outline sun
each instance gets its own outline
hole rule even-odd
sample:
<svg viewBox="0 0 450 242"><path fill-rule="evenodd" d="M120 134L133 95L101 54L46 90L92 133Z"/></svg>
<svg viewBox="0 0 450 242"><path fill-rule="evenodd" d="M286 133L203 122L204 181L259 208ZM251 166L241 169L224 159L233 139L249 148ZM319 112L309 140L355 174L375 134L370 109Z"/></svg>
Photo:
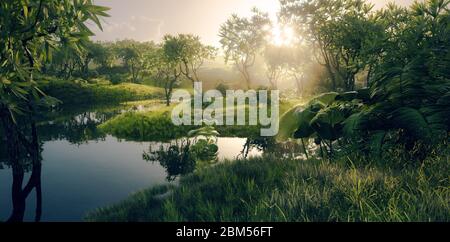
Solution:
<svg viewBox="0 0 450 242"><path fill-rule="evenodd" d="M294 44L295 40L295 34L292 28L288 26L282 26L278 24L275 24L272 30L270 38L273 45L280 46L289 46Z"/></svg>

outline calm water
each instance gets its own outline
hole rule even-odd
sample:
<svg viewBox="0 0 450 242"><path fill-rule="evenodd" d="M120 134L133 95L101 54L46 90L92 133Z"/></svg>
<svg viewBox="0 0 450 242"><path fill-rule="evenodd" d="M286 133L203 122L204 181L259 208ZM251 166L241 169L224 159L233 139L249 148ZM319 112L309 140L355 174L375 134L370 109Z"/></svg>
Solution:
<svg viewBox="0 0 450 242"><path fill-rule="evenodd" d="M114 137L97 134L96 126L116 114L93 112L88 112L56 121L45 122L40 129L40 136L43 141L41 182L42 190L42 221L80 221L86 213L100 207L116 203L126 198L132 193L155 185L168 183L166 170L157 163L148 162L143 159L143 153L151 148L159 148L161 143L151 142L135 142L121 141ZM4 221L11 215L12 207L11 189L13 177L11 169L5 167L0 170L0 221ZM220 159L231 159L237 157L243 149L247 139L235 138L220 138L218 142ZM36 196L34 190L26 200L25 221L34 221L36 206ZM253 149L249 155L258 155L259 151ZM31 174L27 173L24 185Z"/></svg>

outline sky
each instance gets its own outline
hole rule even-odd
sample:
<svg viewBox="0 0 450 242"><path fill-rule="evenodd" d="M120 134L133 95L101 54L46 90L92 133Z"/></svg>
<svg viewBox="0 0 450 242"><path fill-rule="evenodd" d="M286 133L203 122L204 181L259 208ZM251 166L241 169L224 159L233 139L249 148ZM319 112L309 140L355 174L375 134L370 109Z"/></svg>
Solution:
<svg viewBox="0 0 450 242"><path fill-rule="evenodd" d="M169 34L188 33L198 35L204 43L219 47L219 39L218 34L220 25L226 21L231 14L235 13L242 16L248 16L252 7L256 7L263 11L268 12L272 18L276 18L276 13L279 8L278 0L94 0L95 4L110 7L109 13L112 17L103 19L103 32L99 30L94 31L97 35L92 39L103 41L112 41L122 39L134 39L140 41L152 41L159 42L165 34ZM381 7L388 2L394 2L400 5L408 6L414 0L397 0L393 1L381 0L369 0L375 4L377 8Z"/></svg>

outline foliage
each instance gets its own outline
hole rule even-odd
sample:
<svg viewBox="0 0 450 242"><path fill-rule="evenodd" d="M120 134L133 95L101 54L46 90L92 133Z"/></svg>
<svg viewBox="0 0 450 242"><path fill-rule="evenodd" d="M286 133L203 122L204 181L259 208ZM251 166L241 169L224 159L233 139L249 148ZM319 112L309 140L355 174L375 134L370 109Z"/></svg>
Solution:
<svg viewBox="0 0 450 242"><path fill-rule="evenodd" d="M240 17L236 15L232 15L221 27L219 35L221 38L221 45L224 50L226 63L231 60L241 73L245 80L248 88L251 88L251 78L249 68L253 66L258 55L265 43L266 38L269 34L271 23L268 14L263 13L256 9L253 9L253 16L249 18Z"/></svg>
<svg viewBox="0 0 450 242"><path fill-rule="evenodd" d="M127 140L148 141L158 141L171 140L183 137L191 130L195 128L188 126L177 126L173 124L171 120L170 109L168 108L146 113L132 112L128 112L118 116L99 126L100 129L119 138Z"/></svg>
<svg viewBox="0 0 450 242"><path fill-rule="evenodd" d="M382 44L385 39L385 34L382 26L375 15L371 11L374 6L363 0L315 0L311 1L289 0L282 0L281 17L295 26L299 35L304 37L314 51L317 61L325 67L331 80L334 92L339 89L350 90L355 90L356 74L367 68L371 70L374 64L374 60L379 56L382 49ZM371 71L369 71L368 78L370 78Z"/></svg>
<svg viewBox="0 0 450 242"><path fill-rule="evenodd" d="M216 49L211 46L207 46L202 44L199 37L194 35L186 34L181 34L177 36L166 36L165 41L165 54L169 57L168 60L173 60L177 59L181 61L180 71L185 77L193 83L201 81L199 77L198 71L203 65L206 60L211 60L215 58L216 54ZM169 49L169 45L170 47L170 52Z"/></svg>
<svg viewBox="0 0 450 242"><path fill-rule="evenodd" d="M38 85L42 68L47 61L51 61L53 52L57 48L63 48L81 54L83 50L83 44L93 33L87 26L88 22L93 23L101 29L100 17L107 17L108 8L94 5L92 0L48 0L22 1L6 0L0 2L0 117L9 160L13 170L14 184L20 184L13 187L13 212L8 221L13 222L23 221L25 200L34 189L37 195L35 221L39 221L42 209L41 202L41 145L39 141L35 116L38 108L55 104L54 99L46 96L40 89ZM22 187L25 171L21 164L21 156L26 156L32 163L32 172L26 186ZM20 128L18 118L28 120Z"/></svg>
<svg viewBox="0 0 450 242"><path fill-rule="evenodd" d="M324 103L316 99L312 101L302 109L287 113L282 122L291 123L282 130L280 138L286 138L286 133L296 138L315 138L317 143L321 145L323 140L328 140L327 145L332 153L333 144L335 140L348 142L365 150L371 150L379 154L384 144L388 143L392 145L405 145L406 150L412 150L413 159L423 160L433 146L446 141L449 130L449 119L450 109L448 103L450 87L450 76L447 67L449 63L448 46L450 46L448 28L449 13L447 7L449 3L444 1L429 1L422 4L416 4L407 13L407 19L406 25L402 26L402 33L393 32L384 48L383 57L377 60L377 64L373 70L373 77L368 89L364 89L354 92L330 95L331 99ZM392 11L399 11L392 6L380 14L387 15ZM291 131L297 124L298 129L295 133ZM385 33L389 34L390 27L386 27ZM396 46L407 46L400 48Z"/></svg>
<svg viewBox="0 0 450 242"><path fill-rule="evenodd" d="M195 130L210 132L207 130L199 129L203 127L191 125L192 126L186 125L178 126L174 125L171 119L171 114L173 106L170 107L158 108L158 110L151 110L143 112L127 112L116 117L99 126L102 131L122 139L138 141L163 141L172 140L188 136L194 136L194 134L189 132ZM238 126L214 126L214 130L218 131L222 137L259 137L261 126L251 126L247 123L246 125ZM234 108L245 108L247 114L248 112L248 107L241 107L237 106ZM226 110L224 110L224 117L226 117ZM214 134L214 136L219 136L218 134ZM234 119L238 119L236 115Z"/></svg>
<svg viewBox="0 0 450 242"><path fill-rule="evenodd" d="M75 1L66 0L62 1L50 0L48 1L1 1L0 6L0 29L1 33L0 44L1 48L0 57L0 72L2 80L1 97L1 109L6 109L13 113L19 113L22 109L27 109L28 103L43 96L37 85L34 75L45 62L52 59L52 51L59 46L69 49L78 53L82 52L83 44L93 33L86 25L86 21L92 21L101 29L99 17L108 16L106 12L109 8L94 5L91 0Z"/></svg>
<svg viewBox="0 0 450 242"><path fill-rule="evenodd" d="M291 56L292 49L284 46L279 46L269 45L265 47L264 55L266 66L266 75L272 89L276 90L278 87L278 82L284 73L288 66L289 61L289 57ZM298 64L300 63L295 63Z"/></svg>

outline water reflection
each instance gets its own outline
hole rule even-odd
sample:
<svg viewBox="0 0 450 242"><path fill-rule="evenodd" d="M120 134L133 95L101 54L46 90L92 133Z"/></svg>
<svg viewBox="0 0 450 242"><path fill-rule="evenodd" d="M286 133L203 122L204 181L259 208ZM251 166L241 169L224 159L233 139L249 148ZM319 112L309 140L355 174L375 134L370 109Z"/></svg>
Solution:
<svg viewBox="0 0 450 242"><path fill-rule="evenodd" d="M301 159L304 152L302 145L298 141L281 142L283 143L276 142L275 137L260 137L256 138L220 138L212 142L207 140L183 139L175 140L169 143L154 143L150 146L149 151L143 153L143 159L150 162L160 164L166 171L167 175L166 180L173 181L182 176L192 173L197 169L201 169L216 164L219 160L230 159L247 159L251 157L266 155L271 155L277 157Z"/></svg>
<svg viewBox="0 0 450 242"><path fill-rule="evenodd" d="M273 138L219 138L213 142L189 139L175 140L169 143L153 142L140 142L122 141L98 131L97 126L124 111L120 108L94 109L72 113L49 113L37 119L39 139L38 146L29 146L27 141L18 146L17 162L11 162L8 145L2 133L0 143L0 219L13 222L24 221L80 221L86 212L121 201L137 190L174 181L179 177L211 165L224 159L247 158L265 153L276 153L282 155L293 153L297 149L292 146L275 144Z"/></svg>
<svg viewBox="0 0 450 242"><path fill-rule="evenodd" d="M52 112L47 113L45 117L37 117L38 121L20 120L15 123L11 122L5 117L1 123L0 130L2 139L0 141L0 169L4 170L8 169L12 172L11 192L12 210L11 215L7 218L6 222L23 222L25 217L26 211L27 200L34 191L35 208L33 221L37 222L41 221L43 208L42 189L42 154L44 142L51 140L66 140L74 144L80 144L92 140L104 139L105 135L97 130L97 126L114 116L118 114L119 110L115 109L107 112L83 112L77 115L70 114L66 116L61 115L58 118L52 117ZM53 121L46 121L51 118Z"/></svg>
<svg viewBox="0 0 450 242"><path fill-rule="evenodd" d="M12 194L13 210L11 215L7 221L10 222L22 222L24 219L26 208L26 201L30 194L34 190L36 194L36 204L35 217L34 221L38 223L41 219L42 213L42 194L41 179L42 165L41 161L32 162L31 175L24 187L25 169L21 164L16 164L12 165L13 181L12 190Z"/></svg>
<svg viewBox="0 0 450 242"><path fill-rule="evenodd" d="M244 158L248 158L252 150L258 150L261 154L272 155L276 157L291 158L297 159L299 155L304 153L304 150L302 144L295 140L292 140L284 142L277 142L275 137L256 137L252 138L247 138L242 151L240 157Z"/></svg>
<svg viewBox="0 0 450 242"><path fill-rule="evenodd" d="M162 144L155 150L150 146L149 152L144 152L143 159L153 163L158 162L161 166L165 168L167 175L166 179L169 181L175 181L177 177L191 173L195 170L196 165L196 161L191 158L189 150L190 149L189 140L178 140L168 144Z"/></svg>
<svg viewBox="0 0 450 242"><path fill-rule="evenodd" d="M99 140L103 140L107 136L99 130L98 131L97 126L105 122L120 113L120 110L112 110L108 111L92 111L80 113L73 116L61 117L57 119L49 121L44 121L40 123L39 132L40 138L45 141L58 140L66 140L73 144L80 144L88 142L86 141Z"/></svg>
<svg viewBox="0 0 450 242"><path fill-rule="evenodd" d="M173 141L167 144L162 144L154 151L151 146L149 152L144 152L143 157L146 161L157 162L166 169L168 181L174 181L177 177L191 173L198 169L210 166L218 162L218 154L219 148L217 144L219 139L214 135L219 134L211 127L206 127L191 131L189 133L190 137Z"/></svg>
<svg viewBox="0 0 450 242"><path fill-rule="evenodd" d="M22 140L16 140L16 142L0 142L2 149L0 149L0 168L3 169L7 168L12 170L12 179L11 196L13 205L11 214L7 220L7 222L22 222L24 219L26 208L26 200L34 190L36 199L36 205L34 221L38 222L41 220L42 210L42 189L41 184L42 162L41 152L43 147L39 144L28 143L29 141L22 137ZM32 173L27 180L26 178L26 173Z"/></svg>

